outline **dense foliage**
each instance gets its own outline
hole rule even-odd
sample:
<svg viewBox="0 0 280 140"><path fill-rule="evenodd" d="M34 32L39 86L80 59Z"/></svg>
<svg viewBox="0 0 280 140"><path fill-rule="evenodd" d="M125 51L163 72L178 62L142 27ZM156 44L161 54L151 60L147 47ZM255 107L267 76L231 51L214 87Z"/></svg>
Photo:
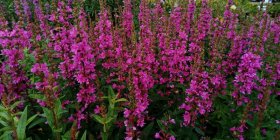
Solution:
<svg viewBox="0 0 280 140"><path fill-rule="evenodd" d="M137 139L185 140L208 139L218 140L223 139L235 139L276 140L280 139L280 54L280 17L271 17L268 13L258 10L253 6L248 13L246 6L231 0L220 4L216 1L203 0L199 1L139 1L135 0L111 1L47 0L13 0L15 1L0 1L6 5L0 7L0 139L8 140L41 139L53 139L58 140L79 139L83 140L90 139L124 139L128 140Z"/></svg>

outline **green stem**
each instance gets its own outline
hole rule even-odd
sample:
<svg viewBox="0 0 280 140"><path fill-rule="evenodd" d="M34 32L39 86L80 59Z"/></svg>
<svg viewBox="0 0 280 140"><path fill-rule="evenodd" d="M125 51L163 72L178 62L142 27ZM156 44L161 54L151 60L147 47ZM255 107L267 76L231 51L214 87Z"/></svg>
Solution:
<svg viewBox="0 0 280 140"><path fill-rule="evenodd" d="M56 130L58 127L58 121L56 117L55 111L52 109L52 113L54 120L54 126ZM54 132L56 139L56 140L60 140L61 139L60 134L59 132Z"/></svg>
<svg viewBox="0 0 280 140"><path fill-rule="evenodd" d="M7 110L8 112L9 118L11 118L11 122L10 122L12 125L14 136L15 136L15 140L19 140L18 137L17 132L17 128L14 120L14 116L12 114L12 110L11 112L10 108L5 107L9 110Z"/></svg>
<svg viewBox="0 0 280 140"><path fill-rule="evenodd" d="M103 128L103 132L101 133L102 137L102 140L107 140L108 138L108 134L106 128L106 123L104 121Z"/></svg>
<svg viewBox="0 0 280 140"><path fill-rule="evenodd" d="M106 132L102 132L102 140L108 140L108 134Z"/></svg>

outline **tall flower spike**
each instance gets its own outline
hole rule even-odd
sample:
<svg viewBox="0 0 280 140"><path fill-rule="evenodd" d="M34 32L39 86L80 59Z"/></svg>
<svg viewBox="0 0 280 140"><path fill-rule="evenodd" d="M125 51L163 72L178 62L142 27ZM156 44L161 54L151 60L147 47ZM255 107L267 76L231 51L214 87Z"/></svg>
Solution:
<svg viewBox="0 0 280 140"><path fill-rule="evenodd" d="M12 30L2 29L0 31L0 55L4 56L2 61L1 59L0 68L0 82L2 89L2 97L5 96L6 103L9 104L15 101L18 101L26 91L29 87L28 83L28 79L26 76L22 66L19 62L24 59L24 51L25 49L29 49L31 46L30 40L31 38L31 34L30 32L25 30L20 26L19 26L17 22L13 27L13 29Z"/></svg>
<svg viewBox="0 0 280 140"><path fill-rule="evenodd" d="M74 33L73 35L75 38L75 43L72 44L71 49L73 56L72 60L73 62L73 69L75 69L75 73L74 76L76 80L79 84L80 85L80 89L78 93L77 94L77 100L82 106L76 115L76 117L78 128L81 128L81 124L80 126L81 121L85 119L83 114L86 108L92 103L96 101L96 97L95 92L96 91L95 84L94 82L96 78L95 67L96 66L93 52L93 48L90 46L89 41L89 37L86 28L87 30L87 25L84 11L81 11L79 17L79 29L76 29L76 27L73 27L72 31L76 31L79 33ZM79 37L78 37L74 35L79 35Z"/></svg>
<svg viewBox="0 0 280 140"><path fill-rule="evenodd" d="M186 32L188 36L189 36L191 28L192 23L193 23L195 11L196 7L195 0L189 0L187 12L186 23Z"/></svg>
<svg viewBox="0 0 280 140"><path fill-rule="evenodd" d="M123 29L124 27L125 33L127 38L131 38L133 30L133 18L132 9L131 0L124 0L124 8L123 13L123 17L122 21L123 19L122 25L123 23Z"/></svg>
<svg viewBox="0 0 280 140"><path fill-rule="evenodd" d="M250 52L249 52L245 54L241 57L241 62L239 66L238 73L240 73L236 75L235 80L236 84L239 83L243 83L243 85L239 89L241 93L246 94L251 94L252 89L255 87L256 87L256 83L253 82L256 80L258 80L257 74L257 70L261 68L262 62L261 64L261 59L259 56L255 55Z"/></svg>
<svg viewBox="0 0 280 140"><path fill-rule="evenodd" d="M113 39L111 31L112 31L112 24L110 20L109 21L108 11L105 9L104 9L99 13L100 18L97 24L94 29L95 31L95 35L97 38L95 41L96 45L98 46L96 49L96 57L99 59L104 59L109 57L113 57L111 53L111 51L113 47Z"/></svg>

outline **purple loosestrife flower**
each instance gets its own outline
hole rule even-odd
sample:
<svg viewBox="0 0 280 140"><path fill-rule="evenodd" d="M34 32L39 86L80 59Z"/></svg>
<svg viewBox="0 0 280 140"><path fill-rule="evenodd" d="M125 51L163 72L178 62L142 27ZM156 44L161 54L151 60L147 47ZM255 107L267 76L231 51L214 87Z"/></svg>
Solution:
<svg viewBox="0 0 280 140"><path fill-rule="evenodd" d="M186 22L186 32L189 37L189 35L191 30L191 26L193 22L194 18L195 11L196 7L195 0L189 0L187 13Z"/></svg>
<svg viewBox="0 0 280 140"><path fill-rule="evenodd" d="M166 66L170 75L169 80L169 82L178 82L183 83L185 79L188 75L187 71L188 71L187 59L186 54L187 35L184 29L181 29L182 23L183 22L181 9L180 7L176 7L172 12L170 16L171 24L171 29L169 29L171 32L170 36L178 36L170 41L170 44L166 50L164 50L164 51L169 58L165 63L167 63L167 65Z"/></svg>
<svg viewBox="0 0 280 140"><path fill-rule="evenodd" d="M173 136L171 136L170 135L169 140L175 140L177 139Z"/></svg>
<svg viewBox="0 0 280 140"><path fill-rule="evenodd" d="M125 41L121 39L120 39L122 35L118 32L114 32L113 40L115 41L113 48L108 51L109 54L107 58L103 59L102 64L103 68L106 70L112 71L111 72L106 79L107 84L111 84L114 89L121 93L121 92L125 87L125 80L128 84L129 82L129 78L128 80L127 73L131 70L129 70L133 64L133 60L131 57L131 52L133 49L128 47L131 47L129 46L125 46ZM113 79L117 79L117 81L115 80L111 80ZM126 41L130 42L127 40L126 40Z"/></svg>
<svg viewBox="0 0 280 140"><path fill-rule="evenodd" d="M32 17L32 13L31 13L29 5L28 0L21 0L22 5L23 7L24 15L26 16L27 20L30 20Z"/></svg>
<svg viewBox="0 0 280 140"><path fill-rule="evenodd" d="M126 37L131 38L133 27L133 18L132 9L131 0L124 0L124 5L123 16L123 20L122 24L126 34Z"/></svg>
<svg viewBox="0 0 280 140"><path fill-rule="evenodd" d="M111 32L112 28L112 24L108 17L108 13L106 9L103 9L100 13L100 17L98 22L94 29L95 30L95 34L97 38L95 41L96 45L98 46L96 49L96 57L99 59L104 59L109 57L113 57L111 51L113 47L113 37Z"/></svg>
<svg viewBox="0 0 280 140"><path fill-rule="evenodd" d="M56 52L56 57L60 58L61 61L59 65L59 68L62 75L65 79L73 79L74 71L72 64L73 62L72 60L73 54L71 51L71 45L75 43L75 39L77 36L77 30L75 27L74 29L72 24L66 19L70 19L72 18L72 14L71 13L72 9L68 6L66 6L63 2L59 2L57 11L50 16L54 18L51 21L59 25L62 25L62 27L59 27L59 30L53 29L50 36L51 37L51 41L49 45L54 47L54 49ZM59 18L59 20L58 21L55 17L55 13Z"/></svg>
<svg viewBox="0 0 280 140"><path fill-rule="evenodd" d="M69 96L63 104L63 108L68 104L76 106L76 112L71 114L69 120L77 124L78 129L82 128L81 122L90 119L93 113L104 117L107 110L103 108L107 102L101 98L104 86L111 85L119 98L125 98L130 101L118 103L120 107L125 107L123 114L124 120L117 121L118 127L126 127L125 140L137 139L141 134L140 132L147 123L158 119L148 115L159 112L148 112L149 106L154 100L150 94L156 94L172 100L167 100L167 107L172 110L180 103L180 107L184 112L182 116L183 123L168 116L162 123L168 130L178 124L188 126L193 126L204 123L212 109L212 105L218 94L233 90L232 96L237 105L247 104L249 115L242 118L241 124L230 129L236 139L244 139L243 133L247 129L245 120L252 119L251 113L262 111L262 103L266 103L270 94L277 92L277 88L280 77L280 64L277 57L278 53L276 49L279 45L280 18L271 18L266 13L253 20L255 24L244 25L238 21L238 15L232 11L233 0L229 0L222 17L213 18L212 11L208 5L208 0L202 0L201 6L196 11L196 0L188 0L188 7L181 7L176 3L168 13L162 5L167 4L159 0L155 6L145 1L141 1L138 17L139 29L134 27L134 12L131 0L124 0L124 7L122 12L111 16L111 11L101 4L101 10L93 23L83 10L76 5L78 1L68 0L63 1L59 0L50 5L46 4L46 8L42 8L39 0L15 0L16 12L19 17L19 23L6 25L7 21L0 25L0 98L2 102L7 99L9 104L24 99L24 95L31 87L28 80L31 75L25 75L25 70L29 68L29 63L25 63L25 51L31 51L35 54L36 62L30 70L36 77L34 88L44 95L45 100L37 100L40 106L52 108L54 101L58 98L60 91L75 88L72 92L77 91L75 101ZM175 136L159 130L153 138L175 140ZM177 97L181 91L186 88L183 100ZM240 113L241 108L228 110L232 112ZM35 21L31 20L31 13L34 9ZM28 16L25 21L27 26L21 21ZM33 2L33 9L28 6ZM258 71L262 72L259 79ZM58 87L63 84L63 89Z"/></svg>
<svg viewBox="0 0 280 140"><path fill-rule="evenodd" d="M279 61L276 65L276 70L274 71L276 71L274 75L275 76L273 76L275 81L280 80L280 63Z"/></svg>
<svg viewBox="0 0 280 140"><path fill-rule="evenodd" d="M74 55L73 60L73 67L76 68L76 73L74 76L79 84L80 84L82 89L80 91L77 95L78 101L81 102L85 103L86 106L95 101L95 97L94 93L95 91L94 84L92 80L94 80L96 76L95 75L95 65L93 57L92 53L91 55L90 53L92 49L91 48L86 42L80 42L72 46Z"/></svg>
<svg viewBox="0 0 280 140"><path fill-rule="evenodd" d="M159 66L158 66L161 71L162 69L162 73L158 75L157 79L159 79L159 83L162 84L168 82L168 77L164 77L163 73L168 72L168 64L167 64L169 59L167 43L166 39L168 35L166 29L165 25L167 21L167 17L163 14L164 11L160 3L157 3L156 7L153 12L154 12L155 23L157 26L156 31L155 31L157 35L156 36L158 40L158 44L157 44L160 50L160 52L157 57L159 57Z"/></svg>
<svg viewBox="0 0 280 140"><path fill-rule="evenodd" d="M276 18L273 22L272 20L271 26L271 30L274 35L274 42L275 44L279 43L280 39L280 17Z"/></svg>
<svg viewBox="0 0 280 140"><path fill-rule="evenodd" d="M186 45L187 35L184 30L181 29L182 21L183 21L181 17L182 17L181 9L180 7L176 7L172 12L170 16L171 24L165 30L165 26L167 20L167 16L161 15L163 13L163 9L158 5L156 10L155 13L156 15L160 16L160 18L157 25L159 26L158 30L156 31L157 33L160 51L159 60L159 65L160 69L163 73L158 77L161 84L172 82L178 82L183 83L185 78L188 74L187 71L188 69L186 53ZM178 38L175 37L171 39L167 37L170 36L178 36ZM165 74L168 72L168 75ZM169 40L170 42L166 41Z"/></svg>
<svg viewBox="0 0 280 140"><path fill-rule="evenodd" d="M79 33L81 37L82 37L81 42L77 42L74 44L72 44L72 50L71 50L74 55L73 58L73 66L76 70L75 78L81 86L83 88L79 91L82 93L78 93L78 97L82 97L84 92L84 95L85 93L84 99L88 99L88 94L93 97L96 96L93 94L95 90L94 87L94 81L92 81L96 78L95 71L95 65L94 56L92 53L92 48L88 43L88 35L85 31L81 30L80 29ZM84 27L86 23L84 23L85 21L84 19L85 13L83 12L82 11L79 17L80 21L80 28ZM95 101L93 100L85 102L86 106ZM79 100L79 102L83 102L83 100ZM86 90L82 89L85 88Z"/></svg>
<svg viewBox="0 0 280 140"><path fill-rule="evenodd" d="M79 30L74 27L73 27L72 31L73 31L71 36L76 36L76 30L78 35L79 33L79 37L76 37L75 44L74 42L71 46L71 50L73 54L73 59L72 57L73 64L72 66L75 71L74 76L76 80L80 85L80 89L78 93L77 94L77 101L83 105L81 109L79 110L78 114L74 115L78 118L74 118L76 119L78 124L78 128L81 128L80 124L81 120L85 119L83 112L90 104L96 101L95 88L94 80L96 79L95 66L95 61L92 47L89 44L89 36L86 29L87 29L87 25L84 11L81 11L79 15Z"/></svg>
<svg viewBox="0 0 280 140"><path fill-rule="evenodd" d="M210 8L208 7L207 2L208 1L203 0L202 3L201 11L198 19L196 27L196 31L194 31L194 33L190 38L189 50L189 55L190 55L188 59L189 60L191 64L190 69L191 69L191 73L196 73L201 70L200 69L199 67L202 67L203 63L204 63L202 58L203 52L203 48L206 36L208 36L208 33L210 29L210 25L212 18L212 13Z"/></svg>
<svg viewBox="0 0 280 140"><path fill-rule="evenodd" d="M58 79L58 74L56 73L52 73L50 72L48 67L46 63L35 63L31 69L31 72L37 75L41 78L41 81L35 83L35 88L44 94L47 99L47 101L38 101L39 104L50 107L52 106L52 101L53 103L54 99L58 97L59 93L59 92L54 89L58 87L58 83L56 81L57 77Z"/></svg>
<svg viewBox="0 0 280 140"><path fill-rule="evenodd" d="M50 28L46 22L47 17L45 17L47 16L43 14L42 10L41 5L40 5L38 0L33 0L33 2L35 9L34 8L35 14L40 23L40 26L39 24L41 31L41 32L44 36L46 38L49 33L50 29Z"/></svg>
<svg viewBox="0 0 280 140"><path fill-rule="evenodd" d="M197 30L198 28L198 34L197 39L200 40L204 40L207 35L210 28L210 24L212 19L212 13L211 9L207 7L207 2L208 1L204 0L202 2L202 7L200 15L198 21Z"/></svg>
<svg viewBox="0 0 280 140"><path fill-rule="evenodd" d="M237 20L238 15L236 13L236 15L232 12L230 8L233 4L233 1L232 0L228 0L228 2L226 6L226 9L224 13L224 21L222 27L223 27L225 31L227 31L226 35L228 39L234 39L235 35L236 35L235 30L237 25L238 19Z"/></svg>
<svg viewBox="0 0 280 140"><path fill-rule="evenodd" d="M260 20L260 24L261 32L259 32L259 36L261 36L262 40L262 42L259 47L259 51L262 52L264 52L264 44L267 40L269 36L270 31L271 33L270 29L271 31L270 26L271 28L270 23L271 20L269 16L266 12L263 14L263 17L261 21Z"/></svg>
<svg viewBox="0 0 280 140"><path fill-rule="evenodd" d="M40 64L41 63L37 63L35 64L34 64L31 70L31 72L36 74L43 73L44 75L44 76L48 77L49 71L46 63Z"/></svg>
<svg viewBox="0 0 280 140"><path fill-rule="evenodd" d="M242 122L238 127L234 127L230 128L230 130L234 135L234 136L240 140L244 140L244 138L243 134L245 130L246 129L247 129L246 123L244 123Z"/></svg>
<svg viewBox="0 0 280 140"><path fill-rule="evenodd" d="M210 29L210 25L212 18L211 11L208 7L207 5L207 1L203 0L205 1L202 1L202 6L199 18L196 26L197 30L194 33L190 38L191 43L189 45L189 50L188 50L190 54L189 58L187 59L190 63L190 71L192 75L191 79L190 86L186 91L186 95L185 102L179 107L184 110L185 110L184 117L184 125L194 125L194 123L199 115L204 115L211 110L212 102L210 95L209 82L210 79L208 73L203 70L204 61L203 58L203 51L204 41Z"/></svg>
<svg viewBox="0 0 280 140"><path fill-rule="evenodd" d="M212 31L210 34L211 40L210 44L211 50L209 50L210 57L209 58L208 62L206 62L206 65L209 65L210 69L209 74L211 83L211 87L212 91L210 91L214 93L214 96L219 94L220 93L225 93L226 85L226 78L225 73L224 71L225 67L223 67L223 59L227 54L225 53L225 49L223 45L226 43L228 43L225 38L225 28L222 27L223 23L220 22L218 18L217 17L214 21L213 19L211 30Z"/></svg>
<svg viewBox="0 0 280 140"><path fill-rule="evenodd" d="M235 72L240 61L242 55L244 51L244 48L247 44L246 37L242 36L236 36L234 40L233 39L234 43L233 46L232 46L230 51L226 60L223 60L222 65L225 72L225 73L229 75L234 73Z"/></svg>
<svg viewBox="0 0 280 140"><path fill-rule="evenodd" d="M135 105L129 105L132 107L128 109L133 113L126 117L125 126L126 124L126 140L137 136L135 132L137 131L136 126L143 127L145 123L144 120L147 113L146 110L149 104L148 97L148 90L154 86L155 82L153 75L156 71L153 69L157 70L156 65L157 67L153 45L153 33L151 29L151 14L146 2L141 0L140 8L140 12L138 16L140 24L139 42L135 44L136 46L134 54L136 58L131 58L134 63L130 71L132 75L131 79L132 81L133 90L129 91L132 93L128 96L133 96L130 98L134 98L136 102Z"/></svg>
<svg viewBox="0 0 280 140"><path fill-rule="evenodd" d="M0 55L2 55L4 59L0 64L0 83L2 86L2 96L5 96L6 103L9 104L20 99L29 86L27 77L25 76L25 72L23 71L22 66L19 62L24 59L24 52L23 54L24 49L26 49L30 48L30 40L31 36L30 32L25 30L18 25L16 23L13 27L13 30L9 30L3 29L0 30Z"/></svg>
<svg viewBox="0 0 280 140"><path fill-rule="evenodd" d="M184 117L184 125L194 125L195 120L196 120L198 115L203 115L211 111L212 102L209 91L209 83L208 78L209 80L208 74L205 72L203 72L195 77L191 80L190 87L186 90L186 94L185 103L180 106L180 108L185 110Z"/></svg>
<svg viewBox="0 0 280 140"><path fill-rule="evenodd" d="M21 13L20 9L21 11L20 7L21 8L20 6L22 5L20 5L18 0L15 0L13 5L15 10L16 15L20 16L21 15L20 11Z"/></svg>
<svg viewBox="0 0 280 140"><path fill-rule="evenodd" d="M238 106L239 105L242 105L242 103L248 103L249 101L246 95L252 93L252 90L257 89L257 83L255 82L259 81L259 77L257 76L257 72L261 67L262 64L260 56L254 54L250 52L246 53L241 57L241 62L239 66L238 67L238 73L235 77L234 83L235 89L235 90L232 95L237 101ZM242 94L240 95L239 96L239 91Z"/></svg>
<svg viewBox="0 0 280 140"><path fill-rule="evenodd" d="M215 88L213 88L214 90L219 89L225 87L225 80L226 74L230 74L233 73L234 69L238 64L238 61L237 61L240 57L242 50L242 46L244 46L240 44L241 40L244 42L241 38L241 37L237 35L235 31L238 23L237 16L231 11L230 7L232 6L233 2L232 0L229 0L226 6L224 14L223 21L218 18L215 19L212 24L213 27L211 35L212 35L211 44L212 47L210 51L210 66L213 71L210 75L214 78L218 76L220 77L220 80L224 81L220 83L220 88L217 87L218 83L213 83ZM230 54L226 53L228 48L230 48L231 49ZM228 57L229 61L227 61L222 58L225 58ZM218 68L218 71L214 70Z"/></svg>
<svg viewBox="0 0 280 140"><path fill-rule="evenodd" d="M260 69L262 64L260 56L254 54L250 52L248 52L241 57L241 62L238 69L238 73L235 78L234 82L236 87L239 87L240 92L243 94L251 94L252 90L257 86L255 82L259 79L257 75L257 71Z"/></svg>
<svg viewBox="0 0 280 140"><path fill-rule="evenodd" d="M145 55L149 57L155 57L151 55L153 55L152 46L152 38L153 34L151 28L151 18L150 11L146 3L147 2L142 1L140 5L140 11L138 17L140 24L140 44L138 48L139 49L141 49L138 51L143 51L141 50L142 48L144 52L148 54ZM151 63L153 62L151 61L147 61ZM150 58L153 59L155 58Z"/></svg>
<svg viewBox="0 0 280 140"><path fill-rule="evenodd" d="M154 137L156 139L160 139L161 138L160 133L157 132Z"/></svg>
<svg viewBox="0 0 280 140"><path fill-rule="evenodd" d="M223 95L225 93L224 89L226 89L226 80L225 76L224 76L221 74L217 74L213 76L210 78L210 80L212 85L213 85L212 89L214 90L212 91L213 93L222 92Z"/></svg>
<svg viewBox="0 0 280 140"><path fill-rule="evenodd" d="M181 8L179 7L177 7L171 12L170 19L172 23L171 22L172 26L176 29L174 30L179 33L181 30L181 25L182 19Z"/></svg>
<svg viewBox="0 0 280 140"><path fill-rule="evenodd" d="M228 28L229 30L227 33L227 38L230 39L234 39L234 38L236 35L235 30L237 26L238 18L237 19L238 15L237 14L235 15L233 15L232 20L231 20Z"/></svg>

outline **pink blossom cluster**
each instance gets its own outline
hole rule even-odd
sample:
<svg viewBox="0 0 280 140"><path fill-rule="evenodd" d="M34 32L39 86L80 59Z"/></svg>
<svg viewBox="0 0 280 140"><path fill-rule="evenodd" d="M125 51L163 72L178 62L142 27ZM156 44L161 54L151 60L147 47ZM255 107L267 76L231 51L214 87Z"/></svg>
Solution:
<svg viewBox="0 0 280 140"><path fill-rule="evenodd" d="M245 53L241 58L241 62L238 67L238 73L235 78L234 83L235 81L235 87L238 87L238 91L243 94L251 94L253 89L257 87L257 85L256 81L260 79L258 78L257 74L257 71L260 70L261 66L262 65L260 56L254 55L253 53L249 52L247 53Z"/></svg>
<svg viewBox="0 0 280 140"><path fill-rule="evenodd" d="M125 98L129 101L122 104L123 110L122 122L126 128L125 133L125 140L131 140L140 136L140 132L152 118L148 110L153 101L150 97L154 90L162 96L169 98L173 95L182 95L175 108L181 110L182 126L195 127L197 121L214 111L213 104L216 97L229 95L238 106L246 105L257 96L255 104L263 100L272 93L277 92L279 97L279 91L269 91L266 96L265 90L276 87L280 76L279 50L280 18L271 19L267 13L261 14L262 19L255 19L255 23L248 26L240 26L238 14L229 8L234 3L229 0L222 19L213 16L208 0L202 0L198 12L195 0L189 0L186 8L177 4L168 14L160 2L152 6L146 1L141 1L138 15L134 14L131 0L124 0L124 6L120 14L113 19L110 10L103 5L95 20L91 22L91 19L83 9L76 10L71 1L66 2L58 0L54 9L47 8L43 11L38 0L33 0L35 15L33 22L28 1L22 0L23 11L18 8L17 14L23 13L26 17L17 23L11 23L12 29L4 21L0 28L0 99L12 102L28 97L22 96L30 89L35 89L47 99L36 101L43 107L51 107L54 100L62 96L74 95L75 99L66 99L65 104L71 103L75 104L75 111L68 116L70 121L77 123L77 128L83 128L83 121L88 121L92 114L102 114L100 107L104 100L104 87L110 85L116 91L118 98ZM30 69L26 70L26 64L21 63L25 58L25 51L35 57L35 62ZM246 129L246 125L242 123L239 127L234 127L230 130L240 139L244 139L242 134ZM175 136L159 131L155 135L155 139L165 139L174 140ZM67 88L74 89L65 95L61 95L61 91ZM267 62L266 57L275 55L273 62ZM260 71L270 73L266 77L261 75ZM139 26L134 24L134 17L139 22ZM165 89L152 89L162 85ZM34 75L37 79L35 83L29 82L34 80ZM183 85L184 91L180 89L178 85ZM174 118L168 124L175 124ZM276 51L276 56L271 50Z"/></svg>
<svg viewBox="0 0 280 140"><path fill-rule="evenodd" d="M25 94L27 89L30 88L28 82L29 81L28 77L27 77L22 65L21 66L19 61L20 61L24 59L24 50L30 49L31 45L30 38L31 40L31 32L24 30L21 26L16 24L12 30L7 29L7 28L0 31L1 57L5 57L4 61L1 61L0 66L0 98L4 98L6 103L9 104L21 99L24 95ZM6 22L1 22L2 26L8 26Z"/></svg>

